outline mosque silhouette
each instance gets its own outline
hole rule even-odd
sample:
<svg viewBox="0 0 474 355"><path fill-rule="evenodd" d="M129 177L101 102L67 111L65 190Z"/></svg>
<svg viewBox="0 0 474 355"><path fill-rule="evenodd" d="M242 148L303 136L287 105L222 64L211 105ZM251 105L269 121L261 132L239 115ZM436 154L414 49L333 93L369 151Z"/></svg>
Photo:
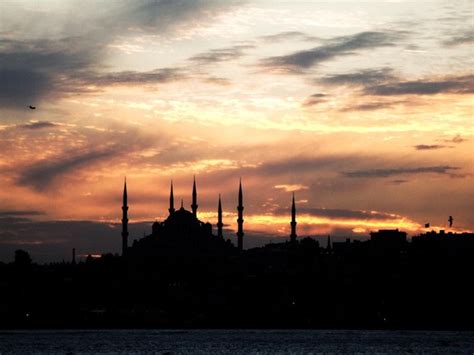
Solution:
<svg viewBox="0 0 474 355"><path fill-rule="evenodd" d="M124 184L122 214L122 256L133 257L153 256L159 254L179 251L206 253L222 253L227 254L243 250L244 242L243 194L241 179L239 182L237 210L238 214L237 223L237 248L233 245L230 239L225 240L223 235L222 204L220 194L218 199L217 218L217 235L214 235L211 223L198 220L198 208L196 180L194 176L193 183L191 211L185 209L182 201L179 209L175 210L173 185L171 181L169 203L169 215L163 222L153 222L151 233L138 240L134 240L130 247L128 241L129 236L128 225L128 197L126 180ZM295 242L297 237L296 232L296 214L295 199L293 193L290 224L291 228L290 241Z"/></svg>

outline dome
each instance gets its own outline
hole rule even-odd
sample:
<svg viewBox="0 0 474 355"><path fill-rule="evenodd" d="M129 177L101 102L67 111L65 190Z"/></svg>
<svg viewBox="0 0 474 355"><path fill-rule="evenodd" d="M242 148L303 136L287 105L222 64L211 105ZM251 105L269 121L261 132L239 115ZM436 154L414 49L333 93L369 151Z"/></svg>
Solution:
<svg viewBox="0 0 474 355"><path fill-rule="evenodd" d="M181 207L180 209L169 215L170 216L166 219L165 224L175 224L186 225L193 224L198 222L197 218L193 215L193 213Z"/></svg>

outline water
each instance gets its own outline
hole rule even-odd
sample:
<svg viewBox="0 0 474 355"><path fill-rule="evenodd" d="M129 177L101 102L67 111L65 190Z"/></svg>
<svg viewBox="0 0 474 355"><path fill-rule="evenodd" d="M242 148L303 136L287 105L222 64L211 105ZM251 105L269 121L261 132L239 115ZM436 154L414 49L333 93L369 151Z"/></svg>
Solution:
<svg viewBox="0 0 474 355"><path fill-rule="evenodd" d="M110 354L131 354L146 353L169 354L287 354L319 354L328 353L371 354L375 353L382 354L390 353L405 354L419 353L430 354L474 354L474 332L436 331L371 331L349 330L30 330L22 331L0 331L0 354L50 353L91 354L95 353Z"/></svg>

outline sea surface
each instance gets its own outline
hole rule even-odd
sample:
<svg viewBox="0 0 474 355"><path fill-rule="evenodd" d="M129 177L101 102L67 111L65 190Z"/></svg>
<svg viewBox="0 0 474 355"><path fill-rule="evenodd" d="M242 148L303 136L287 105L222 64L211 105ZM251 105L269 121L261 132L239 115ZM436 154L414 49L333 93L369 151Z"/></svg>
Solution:
<svg viewBox="0 0 474 355"><path fill-rule="evenodd" d="M144 353L167 354L338 354L469 354L474 354L474 332L442 331L385 331L337 330L25 330L2 330L0 334L0 354L97 354L140 354Z"/></svg>

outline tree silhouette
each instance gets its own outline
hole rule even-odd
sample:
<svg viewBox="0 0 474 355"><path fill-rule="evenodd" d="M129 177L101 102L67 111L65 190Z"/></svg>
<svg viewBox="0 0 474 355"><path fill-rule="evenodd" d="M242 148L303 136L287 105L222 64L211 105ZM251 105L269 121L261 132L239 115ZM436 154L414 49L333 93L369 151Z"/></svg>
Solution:
<svg viewBox="0 0 474 355"><path fill-rule="evenodd" d="M23 250L20 249L15 251L15 257L14 264L20 267L25 268L23 267L28 267L31 265L32 261L31 257L30 257L29 253Z"/></svg>

